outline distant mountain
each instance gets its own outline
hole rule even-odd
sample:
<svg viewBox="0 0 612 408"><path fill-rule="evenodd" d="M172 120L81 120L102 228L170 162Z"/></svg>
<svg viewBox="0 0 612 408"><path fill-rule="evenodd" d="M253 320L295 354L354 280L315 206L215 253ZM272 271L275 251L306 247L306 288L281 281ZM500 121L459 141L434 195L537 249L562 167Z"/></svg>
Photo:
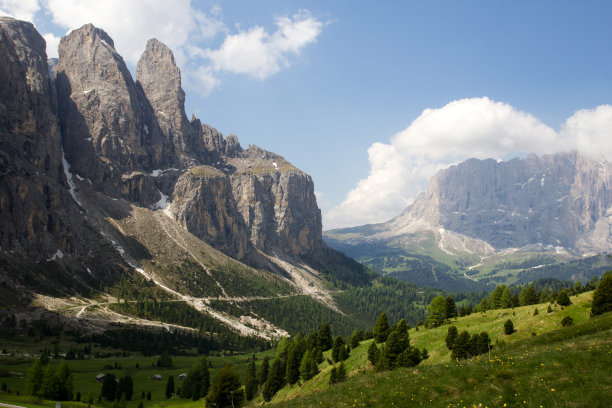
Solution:
<svg viewBox="0 0 612 408"><path fill-rule="evenodd" d="M424 279L410 279L411 269L405 259L393 266L392 256L408 257L409 262L415 255L429 257L429 271L433 261L442 261L456 269L455 273L471 279L480 278L477 268L489 261L510 256L520 257L533 252L566 257L606 252L612 250L612 165L606 161L595 161L574 152L541 156L530 155L524 159L505 161L470 159L441 171L432 177L428 187L402 214L387 223L329 231L325 232L325 239L331 246L357 258L376 268L376 263L383 265L378 269L421 284ZM556 262L554 257L548 256L548 262Z"/></svg>

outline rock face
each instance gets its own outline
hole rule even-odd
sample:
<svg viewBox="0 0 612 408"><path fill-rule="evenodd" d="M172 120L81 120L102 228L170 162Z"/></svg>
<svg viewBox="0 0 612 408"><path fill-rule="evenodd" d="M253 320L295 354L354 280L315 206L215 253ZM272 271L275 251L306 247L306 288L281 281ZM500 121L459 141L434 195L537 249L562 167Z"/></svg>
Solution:
<svg viewBox="0 0 612 408"><path fill-rule="evenodd" d="M281 157L253 146L244 151L235 135L224 135L195 117L188 121L184 108L185 98L180 73L170 49L155 39L150 40L138 64L134 80L108 34L90 24L72 32L60 41L59 60L46 60L44 41L31 24L4 18L0 22L0 68L3 80L0 84L1 142L1 219L0 244L3 248L27 247L47 257L59 249L69 252L75 229L86 229L85 214L101 213L90 206L96 203L89 194L99 193L153 210L163 210L187 230L214 247L239 260L258 250L269 253L279 251L287 255L301 256L321 247L321 215L316 203L312 180ZM80 245L87 246L83 235L79 235Z"/></svg>
<svg viewBox="0 0 612 408"><path fill-rule="evenodd" d="M45 50L45 41L31 24L2 17L0 23L0 125L0 247L23 251L38 258L51 254L60 248L64 251L70 247L70 228L65 222L66 211L62 211L62 206L70 207L70 198L67 193L67 185L63 172L59 130L55 114L56 110Z"/></svg>
<svg viewBox="0 0 612 408"><path fill-rule="evenodd" d="M248 243L248 232L242 218L238 212L232 191L232 187L229 177L222 172L210 166L198 166L191 169L179 177L174 190L174 197L171 209L177 220L187 230L218 249L238 259L243 258L249 248Z"/></svg>
<svg viewBox="0 0 612 408"><path fill-rule="evenodd" d="M594 250L609 250L612 246L612 169L611 163L591 160L576 153L541 156L531 155L522 160L516 159L504 162L471 159L437 173L432 179L427 190L399 217L387 224L389 230L396 231L405 230L420 223L438 227L487 242L496 249L511 248L520 248L532 245L575 249L580 252Z"/></svg>
<svg viewBox="0 0 612 408"><path fill-rule="evenodd" d="M252 146L229 162L237 168L231 177L234 194L239 210L250 232L250 241L255 247L265 251L279 248L286 252L300 255L312 252L321 242L321 215L316 203L313 184L309 176L295 168L281 157Z"/></svg>
<svg viewBox="0 0 612 408"><path fill-rule="evenodd" d="M59 46L59 62L55 68L62 139L65 154L73 172L91 181L97 189L111 196L129 199L135 195L129 190L129 186L147 181L134 182L128 175L135 171L147 172L165 166L167 157L161 135L156 126L146 122L143 98L138 91L122 58L114 49L112 40L103 30L87 25L63 38ZM137 194L146 203L154 202L155 194L145 192ZM151 183L149 190L155 192Z"/></svg>

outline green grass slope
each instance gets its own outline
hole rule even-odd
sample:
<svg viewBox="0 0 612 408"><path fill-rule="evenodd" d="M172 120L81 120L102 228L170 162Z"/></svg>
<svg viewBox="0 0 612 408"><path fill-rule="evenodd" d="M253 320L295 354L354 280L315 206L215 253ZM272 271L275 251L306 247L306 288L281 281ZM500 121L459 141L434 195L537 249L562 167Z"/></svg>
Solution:
<svg viewBox="0 0 612 408"><path fill-rule="evenodd" d="M534 306L478 313L452 322L460 331L467 330L471 333L488 331L495 346L490 355L483 355L470 360L452 361L444 341L449 324L433 329L410 330L412 342L419 348L427 347L431 357L413 369L402 369L381 373L373 373L367 359L367 351L370 341L366 341L352 351L346 363L349 380L331 387L328 384L331 366L325 362L320 365L321 372L311 381L281 390L271 402L277 407L307 407L316 406L351 407L355 406L382 407L396 406L461 407L484 406L493 407L515 406L528 407L564 407L603 406L612 399L612 377L609 372L612 365L612 313L590 320L589 316L592 291L572 298L573 305L562 309L558 305L550 315L546 311L547 305L537 305L539 313L533 316ZM511 335L503 335L503 322L511 318L517 331ZM574 326L562 328L560 322L565 315L574 318ZM253 407L262 402L255 401Z"/></svg>

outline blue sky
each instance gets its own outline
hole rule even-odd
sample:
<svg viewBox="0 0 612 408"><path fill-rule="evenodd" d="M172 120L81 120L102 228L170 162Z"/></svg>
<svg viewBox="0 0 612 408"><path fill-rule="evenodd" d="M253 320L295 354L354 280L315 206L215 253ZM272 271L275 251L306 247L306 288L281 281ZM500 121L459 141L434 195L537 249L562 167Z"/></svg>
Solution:
<svg viewBox="0 0 612 408"><path fill-rule="evenodd" d="M434 171L472 156L506 158L530 152L542 154L571 149L612 160L612 148L608 146L612 127L612 13L611 1L407 1L367 2L345 1L168 1L144 0L92 2L69 0L0 0L0 11L34 22L52 48L65 33L90 21L107 31L132 70L148 38L155 37L168 44L174 51L183 74L183 83L187 96L186 109L225 134L236 133L244 147L252 143L280 154L313 177L326 228L381 222L398 215L425 186Z"/></svg>

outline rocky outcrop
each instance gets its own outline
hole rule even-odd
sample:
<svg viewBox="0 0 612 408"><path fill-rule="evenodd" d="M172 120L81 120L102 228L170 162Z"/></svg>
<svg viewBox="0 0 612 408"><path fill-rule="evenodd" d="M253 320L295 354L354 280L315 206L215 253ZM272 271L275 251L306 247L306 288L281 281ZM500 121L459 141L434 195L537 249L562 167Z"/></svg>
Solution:
<svg viewBox="0 0 612 408"><path fill-rule="evenodd" d="M241 215L250 233L250 240L253 246L266 252L279 248L287 253L303 255L311 252L321 245L321 215L316 203L313 184L310 176L295 168L281 157L251 145L247 150L243 151L227 162L237 169L231 175L234 196Z"/></svg>
<svg viewBox="0 0 612 408"><path fill-rule="evenodd" d="M206 162L208 158L205 143L198 125L192 126L186 117L184 105L185 101L185 94L181 86L181 79L180 70L176 65L172 51L164 44L155 39L150 39L147 44L146 48L137 64L136 79L153 111L165 142L170 148L172 154L176 161L175 165L179 165L187 167L196 165Z"/></svg>
<svg viewBox="0 0 612 408"><path fill-rule="evenodd" d="M612 167L610 163L592 160L575 153L540 156L531 155L524 159L515 159L505 162L471 159L437 173L432 179L428 188L401 216L387 224L389 232L414 228L418 223L448 230L487 242L497 249L526 247L530 245L567 248L583 251L612 249Z"/></svg>
<svg viewBox="0 0 612 408"><path fill-rule="evenodd" d="M248 232L236 206L229 177L222 172L211 166L199 166L191 169L180 176L174 188L174 193L170 211L178 222L187 230L212 246L238 259L242 258L248 250Z"/></svg>
<svg viewBox="0 0 612 408"><path fill-rule="evenodd" d="M145 105L121 56L115 51L112 39L102 30L88 24L72 32L61 40L59 47L59 61L55 69L60 121L64 151L73 172L91 181L96 189L110 196L128 198L134 194L125 195L126 186L122 181L122 176L137 171L149 171L166 166L167 157L163 142L156 126L146 122Z"/></svg>
<svg viewBox="0 0 612 408"><path fill-rule="evenodd" d="M0 245L2 249L22 251L35 259L40 259L55 252L58 248L64 251L71 249L71 230L66 221L72 203L67 192L67 184L63 173L60 135L55 114L55 102L47 65L44 40L31 24L2 16L0 20L0 116Z"/></svg>

